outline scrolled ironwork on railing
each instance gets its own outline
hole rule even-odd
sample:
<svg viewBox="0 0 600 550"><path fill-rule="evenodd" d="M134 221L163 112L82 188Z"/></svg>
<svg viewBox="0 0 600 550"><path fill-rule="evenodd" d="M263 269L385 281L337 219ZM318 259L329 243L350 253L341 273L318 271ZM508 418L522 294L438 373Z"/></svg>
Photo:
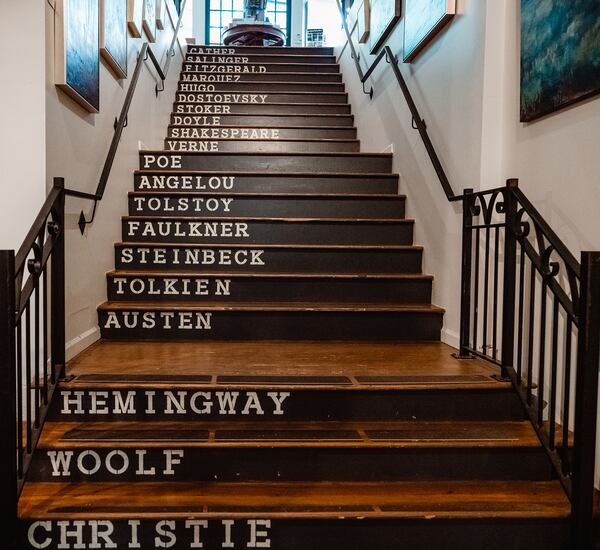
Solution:
<svg viewBox="0 0 600 550"><path fill-rule="evenodd" d="M500 376L512 382L572 504L573 548L592 549L593 502L598 381L600 322L600 252L583 252L579 263L519 188L516 180L509 180L507 187L477 192L466 190L463 197L463 258L460 357L478 356L500 366Z"/></svg>

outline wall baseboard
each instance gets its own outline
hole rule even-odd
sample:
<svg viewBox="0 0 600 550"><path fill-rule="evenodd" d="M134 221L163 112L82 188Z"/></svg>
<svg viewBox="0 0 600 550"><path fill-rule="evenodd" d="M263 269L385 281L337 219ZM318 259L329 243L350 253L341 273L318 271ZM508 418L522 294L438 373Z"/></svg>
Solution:
<svg viewBox="0 0 600 550"><path fill-rule="evenodd" d="M441 341L456 349L460 348L460 337L459 333L443 328L441 334Z"/></svg>
<svg viewBox="0 0 600 550"><path fill-rule="evenodd" d="M67 342L65 346L66 350L66 360L69 361L95 342L100 339L100 332L99 327L93 327Z"/></svg>

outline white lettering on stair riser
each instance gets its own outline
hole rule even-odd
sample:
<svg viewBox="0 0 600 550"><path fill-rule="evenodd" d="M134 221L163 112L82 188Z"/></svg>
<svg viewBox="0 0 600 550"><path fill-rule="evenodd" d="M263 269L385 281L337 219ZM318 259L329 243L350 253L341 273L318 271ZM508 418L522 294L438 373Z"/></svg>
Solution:
<svg viewBox="0 0 600 550"><path fill-rule="evenodd" d="M261 104L265 104L268 98L268 94L246 94L224 93L207 93L203 94L185 93L180 92L176 94L176 102L193 103L230 103Z"/></svg>
<svg viewBox="0 0 600 550"><path fill-rule="evenodd" d="M148 330L158 329L163 330L202 331L212 331L212 312L161 311L148 311L144 312L136 311L121 311L108 311L102 328L106 329L127 330L133 330L137 329Z"/></svg>
<svg viewBox="0 0 600 550"><path fill-rule="evenodd" d="M191 54L186 56L186 62L193 63L224 63L241 64L249 62L249 57L244 56L226 55L219 55L221 56L213 55Z"/></svg>
<svg viewBox="0 0 600 550"><path fill-rule="evenodd" d="M221 116L209 116L205 115L201 116L193 115L195 116L190 116L172 115L172 125L197 126L221 126Z"/></svg>
<svg viewBox="0 0 600 550"><path fill-rule="evenodd" d="M171 197L141 197L135 196L130 198L130 204L133 212L141 213L148 212L171 213L175 212L182 213L203 213L207 212L214 213L230 213L232 204L234 199L225 197L181 197L177 198Z"/></svg>
<svg viewBox="0 0 600 550"><path fill-rule="evenodd" d="M141 296L139 295L156 296L191 296L195 297L206 296L231 296L231 279L212 279L200 278L196 279L188 278L170 278L166 277L157 279L152 277L146 279L138 278L133 278L129 279L120 277L111 278L111 283L117 296L130 295Z"/></svg>
<svg viewBox="0 0 600 550"><path fill-rule="evenodd" d="M138 476L175 476L175 467L181 464L184 457L184 450L170 449L158 450L151 450L152 460L148 460L148 450L142 449L135 449L103 451L98 451L91 449L83 449L79 450L56 450L46 451L46 457L49 463L49 469L53 478L59 478L70 477L75 472L85 476L107 475L117 477L134 473ZM101 457L101 453L106 455Z"/></svg>
<svg viewBox="0 0 600 550"><path fill-rule="evenodd" d="M184 415L209 416L284 416L286 403L291 394L285 391L222 391L206 390L202 391L186 390L114 390L110 391L80 390L61 390L61 415L85 415L104 416L113 415L135 416L142 413L148 416L164 415L176 417Z"/></svg>
<svg viewBox="0 0 600 550"><path fill-rule="evenodd" d="M182 157L179 155L160 155L142 154L142 167L145 169L155 168L162 169L182 169Z"/></svg>
<svg viewBox="0 0 600 550"><path fill-rule="evenodd" d="M210 47L190 46L188 49L188 55L206 54L211 55L233 55L237 52L234 48Z"/></svg>
<svg viewBox="0 0 600 550"><path fill-rule="evenodd" d="M196 104L176 104L173 111L173 118L177 114L200 115L225 115L232 114L232 106L227 104L208 104L198 103Z"/></svg>
<svg viewBox="0 0 600 550"><path fill-rule="evenodd" d="M166 149L170 151L193 152L219 152L219 143L216 141L207 141L187 142L183 141L181 142L168 140Z"/></svg>
<svg viewBox="0 0 600 550"><path fill-rule="evenodd" d="M248 224L244 222L187 222L165 221L146 221L128 220L126 223L126 233L128 237L157 237L204 238L208 237L215 238L249 238Z"/></svg>
<svg viewBox="0 0 600 550"><path fill-rule="evenodd" d="M265 251L261 249L222 249L171 247L167 248L125 247L119 250L119 259L121 264L160 265L167 265L171 266L182 265L212 266L216 265L223 266L266 266L263 256Z"/></svg>
<svg viewBox="0 0 600 550"><path fill-rule="evenodd" d="M225 190L229 191L234 189L235 180L236 176L208 176L174 175L151 175L141 174L137 189L141 191L146 190L159 190L163 189L167 190L188 191L218 191Z"/></svg>
<svg viewBox="0 0 600 550"><path fill-rule="evenodd" d="M102 520L43 520L32 522L27 529L27 541L31 548L38 550L53 548L61 550L98 550L119 548L138 549L188 548L192 549L205 548L209 550L212 544L221 549L226 548L249 549L271 548L271 520L267 519L236 520L232 519L214 520L193 519L171 520L146 520L133 519L120 521Z"/></svg>
<svg viewBox="0 0 600 550"><path fill-rule="evenodd" d="M233 73L237 74L260 73L262 74L267 73L267 67L263 65L230 65L224 64L220 65L216 64L204 64L184 63L183 71L195 71L205 73Z"/></svg>
<svg viewBox="0 0 600 550"><path fill-rule="evenodd" d="M231 114L231 105L221 104L177 104L174 109L174 113L181 114Z"/></svg>
<svg viewBox="0 0 600 550"><path fill-rule="evenodd" d="M180 83L179 86L179 91L184 92L215 92L217 87L213 84L200 84L184 83Z"/></svg>
<svg viewBox="0 0 600 550"><path fill-rule="evenodd" d="M280 139L280 129L272 128L220 128L171 128L169 132L169 138L192 139L262 139L276 140Z"/></svg>
<svg viewBox="0 0 600 550"><path fill-rule="evenodd" d="M180 81L183 82L240 82L241 80L241 75L219 74L206 74L186 73L182 73L180 77Z"/></svg>

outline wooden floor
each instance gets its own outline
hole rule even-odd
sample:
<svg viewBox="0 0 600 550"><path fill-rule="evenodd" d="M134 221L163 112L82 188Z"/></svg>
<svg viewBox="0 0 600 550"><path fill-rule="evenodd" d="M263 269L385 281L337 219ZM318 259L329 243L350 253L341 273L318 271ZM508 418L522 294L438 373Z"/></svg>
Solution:
<svg viewBox="0 0 600 550"><path fill-rule="evenodd" d="M166 483L141 482L133 483L39 483L26 485L20 507L20 517L50 519L68 517L74 519L96 519L101 516L106 519L130 516L138 518L169 517L255 517L258 512L263 517L294 517L364 518L375 517L411 518L566 518L569 514L569 503L558 482L504 482L476 481L472 482L437 482L351 483Z"/></svg>
<svg viewBox="0 0 600 550"><path fill-rule="evenodd" d="M485 387L499 388L510 384L495 380L498 369L481 360L458 360L453 357L454 349L440 342L419 343L273 342L125 342L101 340L80 354L67 365L67 375L76 377L69 385L100 383L122 383L134 388L136 383L158 382L162 377L168 383L170 377L176 375L178 386L205 376L211 383L226 382L232 386L237 379L228 377L253 377L239 382L245 384L260 384L259 376L269 377L263 383L273 385L279 376L289 384L298 376L298 383L315 385L348 386L383 385L421 388L432 384L453 386L469 384ZM311 383L310 377L316 377Z"/></svg>

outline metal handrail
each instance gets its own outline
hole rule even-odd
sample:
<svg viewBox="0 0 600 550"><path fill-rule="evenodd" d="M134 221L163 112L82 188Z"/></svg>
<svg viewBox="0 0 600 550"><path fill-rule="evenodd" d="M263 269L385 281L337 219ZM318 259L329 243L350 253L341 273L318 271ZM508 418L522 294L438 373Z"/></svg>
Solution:
<svg viewBox="0 0 600 550"><path fill-rule="evenodd" d="M165 89L165 81L169 70L171 58L174 54L174 45L177 39L185 7L186 0L183 0L180 13L171 43L167 52L167 59L163 69L148 42L144 42L138 56L136 64L125 98L119 117L115 122L115 129L98 183L95 193L89 193L65 188L65 195L93 201L93 206L90 218L86 219L83 209L79 215L78 226L83 236L86 226L94 221L98 203L103 197L119 146L123 130L127 125L129 111L144 62L150 59L156 70L161 82L161 88L156 83L155 92L156 96Z"/></svg>
<svg viewBox="0 0 600 550"><path fill-rule="evenodd" d="M427 132L427 124L420 114L404 78L401 73L397 57L387 45L382 49L364 74L359 62L361 57L357 53L339 0L336 0L341 13L343 26L351 51L351 55L353 59L363 88L363 92L372 99L373 95L373 86L369 91L365 91L365 84L384 57L386 62L391 65L395 77L411 113L413 126L419 133L438 178L448 200L454 202L462 200L462 195L456 195L452 187L434 146Z"/></svg>

